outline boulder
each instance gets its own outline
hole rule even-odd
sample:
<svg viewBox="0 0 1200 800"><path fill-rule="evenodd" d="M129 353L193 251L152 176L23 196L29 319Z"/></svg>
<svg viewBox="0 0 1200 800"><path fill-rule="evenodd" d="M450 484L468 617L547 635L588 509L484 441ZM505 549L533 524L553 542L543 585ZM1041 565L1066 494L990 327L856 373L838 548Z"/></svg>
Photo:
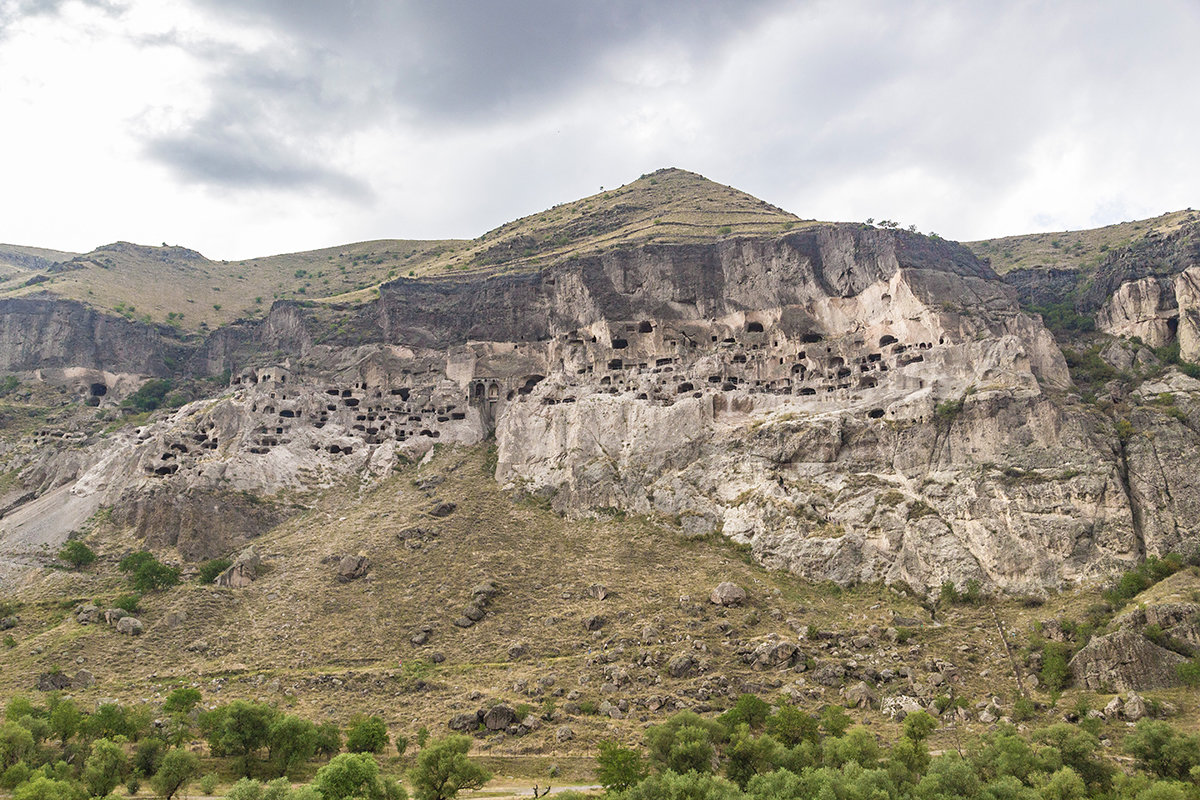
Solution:
<svg viewBox="0 0 1200 800"><path fill-rule="evenodd" d="M560 743L571 741L575 736L573 731L569 726L563 725L558 728L555 735L556 741Z"/></svg>
<svg viewBox="0 0 1200 800"><path fill-rule="evenodd" d="M586 593L593 598L599 600L605 600L609 593L608 588L601 584L597 583L589 586Z"/></svg>
<svg viewBox="0 0 1200 800"><path fill-rule="evenodd" d="M799 652L795 644L785 641L769 641L758 646L750 655L751 661L758 669L773 669L786 668L792 666Z"/></svg>
<svg viewBox="0 0 1200 800"><path fill-rule="evenodd" d="M433 506L429 513L432 517L439 518L443 518L452 514L457 508L456 504L452 502L439 502Z"/></svg>
<svg viewBox="0 0 1200 800"><path fill-rule="evenodd" d="M75 612L76 621L84 625L96 623L100 620L101 610L95 604L84 604L76 607ZM4 629L13 626L0 624L0 629Z"/></svg>
<svg viewBox="0 0 1200 800"><path fill-rule="evenodd" d="M37 680L37 687L39 691L47 692L54 691L62 691L71 687L72 679L62 672L49 672L40 674Z"/></svg>
<svg viewBox="0 0 1200 800"><path fill-rule="evenodd" d="M484 609L477 605L467 605L463 611L463 616L475 622L481 621L487 615Z"/></svg>
<svg viewBox="0 0 1200 800"><path fill-rule="evenodd" d="M1125 719L1131 722L1135 722L1147 716L1149 712L1146 704L1143 698L1136 693L1131 692L1128 696L1124 704L1122 712Z"/></svg>
<svg viewBox="0 0 1200 800"><path fill-rule="evenodd" d="M684 678L690 676L695 672L697 665L695 661L690 654L683 653L671 658L667 665L667 669L670 676L674 678Z"/></svg>
<svg viewBox="0 0 1200 800"><path fill-rule="evenodd" d="M256 546L252 545L241 552L228 569L218 575L214 580L215 585L233 588L241 588L247 586L255 580L262 565L262 560Z"/></svg>
<svg viewBox="0 0 1200 800"><path fill-rule="evenodd" d="M142 622L133 616L124 616L117 622L116 627L117 632L123 635L136 636L141 635L145 629Z"/></svg>
<svg viewBox="0 0 1200 800"><path fill-rule="evenodd" d="M73 688L80 689L89 688L95 684L95 678L92 672L82 669L77 671L71 682Z"/></svg>
<svg viewBox="0 0 1200 800"><path fill-rule="evenodd" d="M119 608L110 608L105 611L103 616L106 624L110 626L116 626L121 619L131 616L126 610Z"/></svg>
<svg viewBox="0 0 1200 800"><path fill-rule="evenodd" d="M604 625L606 621L602 615L593 615L584 619L583 624L586 631L596 631L601 629Z"/></svg>
<svg viewBox="0 0 1200 800"><path fill-rule="evenodd" d="M509 726L517 724L519 720L515 711L509 706L502 704L498 704L487 711L484 716L483 721L485 727L489 730L493 731L506 730Z"/></svg>
<svg viewBox="0 0 1200 800"><path fill-rule="evenodd" d="M361 553L354 555L347 555L340 559L337 570L336 579L340 582L348 582L365 576L370 568L370 562L366 555Z"/></svg>
<svg viewBox="0 0 1200 800"><path fill-rule="evenodd" d="M901 721L909 714L924 710L918 698L906 695L895 695L883 699L880 705L882 713L897 721Z"/></svg>
<svg viewBox="0 0 1200 800"><path fill-rule="evenodd" d="M1115 719L1122 714L1124 704L1119 696L1116 696L1105 706L1104 711L1105 717L1108 719Z"/></svg>
<svg viewBox="0 0 1200 800"><path fill-rule="evenodd" d="M874 690L864 681L861 681L846 689L844 696L847 707L852 708L869 708L875 705L878 698Z"/></svg>
<svg viewBox="0 0 1200 800"><path fill-rule="evenodd" d="M475 730L481 721L478 713L465 713L456 715L449 720L448 725L450 729L461 732L471 732Z"/></svg>
<svg viewBox="0 0 1200 800"><path fill-rule="evenodd" d="M1188 661L1184 656L1156 645L1137 632L1126 628L1105 636L1095 637L1070 660L1070 667L1074 678L1079 685L1094 691L1126 691L1162 688L1178 685L1177 666Z"/></svg>
<svg viewBox="0 0 1200 800"><path fill-rule="evenodd" d="M710 601L714 604L722 606L735 606L743 604L747 598L747 593L739 585L727 581L719 584L713 589L710 595Z"/></svg>

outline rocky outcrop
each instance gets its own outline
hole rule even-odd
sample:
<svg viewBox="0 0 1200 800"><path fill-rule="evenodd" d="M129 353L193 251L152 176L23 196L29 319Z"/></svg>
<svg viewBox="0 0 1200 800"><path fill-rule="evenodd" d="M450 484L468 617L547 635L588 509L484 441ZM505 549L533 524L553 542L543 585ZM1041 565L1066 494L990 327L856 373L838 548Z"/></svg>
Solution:
<svg viewBox="0 0 1200 800"><path fill-rule="evenodd" d="M1014 292L959 245L914 234L848 225L819 225L781 236L625 248L556 263L539 270L389 283L372 303L354 309L278 302L263 322L230 326L195 348L186 362L196 375L232 369L229 389L137 429L39 457L37 497L0 520L1 537L37 528L39 545L54 546L50 528L70 530L101 506L111 506L113 520L193 560L227 554L292 513L288 492L332 487L349 476L387 476L399 458L418 459L436 444L476 444L495 433L498 481L516 491L546 497L562 513L584 515L612 508L650 515L691 535L722 534L747 547L762 564L838 583L879 580L929 587L976 578L987 586L1027 592L1112 571L1149 552L1164 552L1194 533L1200 489L1183 458L1195 436L1176 419L1146 418L1156 437L1117 437L1106 420L1060 394L1071 385L1063 357L1044 326L1018 309ZM486 605L472 601L457 624L472 626ZM432 495L431 516L462 513ZM153 366L125 356L119 363L146 375Z"/></svg>
<svg viewBox="0 0 1200 800"><path fill-rule="evenodd" d="M219 574L214 580L215 585L233 588L241 588L249 585L256 580L262 565L262 559L256 547L251 545L239 555L230 566Z"/></svg>
<svg viewBox="0 0 1200 800"><path fill-rule="evenodd" d="M1104 636L1095 637L1070 660L1070 669L1077 684L1093 691L1115 691L1144 690L1168 687L1179 684L1176 666L1188 662L1185 657L1154 644L1139 632L1126 628Z"/></svg>

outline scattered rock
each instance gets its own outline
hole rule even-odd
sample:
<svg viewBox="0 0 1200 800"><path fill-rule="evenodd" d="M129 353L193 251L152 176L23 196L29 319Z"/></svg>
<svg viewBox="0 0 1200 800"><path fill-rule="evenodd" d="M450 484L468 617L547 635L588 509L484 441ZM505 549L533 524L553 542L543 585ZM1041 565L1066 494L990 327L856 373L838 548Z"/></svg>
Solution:
<svg viewBox="0 0 1200 800"><path fill-rule="evenodd" d="M812 679L815 682L823 686L832 687L840 686L843 682L846 674L846 670L845 666L838 662L828 662L821 665L813 672Z"/></svg>
<svg viewBox="0 0 1200 800"><path fill-rule="evenodd" d="M117 632L124 635L137 636L142 634L144 630L143 623L135 617L129 616L124 616L117 622L116 627Z"/></svg>
<svg viewBox="0 0 1200 800"><path fill-rule="evenodd" d="M429 655L429 658L432 663L437 664L443 663L447 659L443 652L435 651Z"/></svg>
<svg viewBox="0 0 1200 800"><path fill-rule="evenodd" d="M428 643L431 637L433 629L432 626L426 625L414 631L410 639L411 644L418 646Z"/></svg>
<svg viewBox="0 0 1200 800"><path fill-rule="evenodd" d="M747 593L739 586L731 582L726 581L719 584L712 591L710 595L710 601L714 604L722 606L735 606L743 604L747 598Z"/></svg>
<svg viewBox="0 0 1200 800"><path fill-rule="evenodd" d="M583 620L583 627L589 631L596 631L601 629L604 625L606 621L604 617L600 615L592 615Z"/></svg>
<svg viewBox="0 0 1200 800"><path fill-rule="evenodd" d="M71 687L72 679L62 672L49 672L39 675L37 681L37 689L44 692L57 691L62 691Z"/></svg>
<svg viewBox="0 0 1200 800"><path fill-rule="evenodd" d="M449 720L448 725L450 729L462 732L472 732L479 726L480 719L477 713L464 713L456 715Z"/></svg>
<svg viewBox="0 0 1200 800"><path fill-rule="evenodd" d="M518 722L517 713L510 707L503 704L498 704L487 711L483 718L483 722L486 728L493 731L504 730Z"/></svg>
<svg viewBox="0 0 1200 800"><path fill-rule="evenodd" d="M593 598L599 600L605 600L609 593L608 587L597 583L589 586L586 593Z"/></svg>
<svg viewBox="0 0 1200 800"><path fill-rule="evenodd" d="M84 669L77 671L71 682L73 688L80 689L88 688L94 685L96 681L93 673Z"/></svg>
<svg viewBox="0 0 1200 800"><path fill-rule="evenodd" d="M682 678L687 677L694 673L697 666L696 662L690 654L681 654L674 657L668 662L667 669L671 677L676 678Z"/></svg>
<svg viewBox="0 0 1200 800"><path fill-rule="evenodd" d="M214 584L232 588L241 588L247 586L255 580L262 565L262 559L255 545L251 545L236 558L233 564L214 579Z"/></svg>
<svg viewBox="0 0 1200 800"><path fill-rule="evenodd" d="M555 737L557 742L562 743L573 740L575 735L573 731L569 726L564 725L559 727L556 731Z"/></svg>
<svg viewBox="0 0 1200 800"><path fill-rule="evenodd" d="M435 504L429 513L431 517L440 518L447 517L453 513L457 507L456 503L444 501Z"/></svg>
<svg viewBox="0 0 1200 800"><path fill-rule="evenodd" d="M340 582L348 582L365 576L370 568L370 562L366 555L361 553L354 555L346 555L340 559L337 570L336 579Z"/></svg>
<svg viewBox="0 0 1200 800"><path fill-rule="evenodd" d="M797 646L785 640L783 641L768 641L758 646L749 656L755 667L762 669L773 669L786 668L793 665L799 653Z"/></svg>
<svg viewBox="0 0 1200 800"><path fill-rule="evenodd" d="M515 660L525 655L527 651L527 645L522 642L519 642L508 645L507 652L509 658Z"/></svg>
<svg viewBox="0 0 1200 800"><path fill-rule="evenodd" d="M878 699L876 693L865 681L861 681L846 689L844 695L847 707L852 708L869 708L875 705Z"/></svg>
<svg viewBox="0 0 1200 800"><path fill-rule="evenodd" d="M1125 719L1131 722L1135 722L1147 716L1149 712L1146 704L1143 698L1135 692L1130 692L1124 704L1122 713Z"/></svg>
<svg viewBox="0 0 1200 800"><path fill-rule="evenodd" d="M131 616L126 610L119 608L110 608L105 611L103 616L106 624L110 626L116 626L121 619Z"/></svg>
<svg viewBox="0 0 1200 800"><path fill-rule="evenodd" d="M643 644L652 644L658 642L661 635L657 628L651 625L644 625L641 631L640 637Z"/></svg>
<svg viewBox="0 0 1200 800"><path fill-rule="evenodd" d="M101 611L95 604L84 604L76 607L75 612L76 621L84 625L92 624L98 622L100 617ZM0 629L6 629L15 626L15 617L9 617L0 623ZM10 619L14 620L12 625L5 624Z"/></svg>
<svg viewBox="0 0 1200 800"><path fill-rule="evenodd" d="M1109 719L1115 719L1122 714L1124 704L1119 696L1114 696L1112 700L1105 706L1104 711L1105 717Z"/></svg>
<svg viewBox="0 0 1200 800"><path fill-rule="evenodd" d="M924 710L918 698L906 695L895 695L883 699L880 705L882 713L897 721L901 721L909 714Z"/></svg>
<svg viewBox="0 0 1200 800"><path fill-rule="evenodd" d="M469 605L464 608L463 616L472 621L475 622L481 621L486 615L485 610L477 605Z"/></svg>
<svg viewBox="0 0 1200 800"><path fill-rule="evenodd" d="M463 628L471 628L476 622L465 616L460 616L454 620L454 625Z"/></svg>

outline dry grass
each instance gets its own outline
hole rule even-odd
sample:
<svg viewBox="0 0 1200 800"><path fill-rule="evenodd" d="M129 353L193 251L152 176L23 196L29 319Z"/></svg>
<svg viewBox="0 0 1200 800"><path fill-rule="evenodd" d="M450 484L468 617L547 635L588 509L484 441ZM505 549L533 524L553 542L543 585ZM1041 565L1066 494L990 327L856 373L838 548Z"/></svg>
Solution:
<svg viewBox="0 0 1200 800"><path fill-rule="evenodd" d="M1164 235L1200 218L1194 210L1170 212L1152 219L1125 222L1091 230L1053 232L1003 237L964 243L980 258L989 260L993 269L1001 275L1016 269L1047 269L1078 270L1096 267L1109 250L1115 250L1152 234Z"/></svg>
<svg viewBox="0 0 1200 800"><path fill-rule="evenodd" d="M473 240L416 241L382 240L232 262L212 261L182 247L156 247L118 243L81 255L0 245L0 298L47 294L77 300L139 320L170 324L187 333L207 330L241 319L264 316L273 301L281 299L347 302L369 301L375 288L391 279L467 272L538 268L554 261L628 244L699 242L727 236L776 234L807 223L756 198L682 170L661 170L630 184L514 221ZM31 255L67 262L49 272L20 265L18 257ZM45 280L25 285L34 276Z"/></svg>
<svg viewBox="0 0 1200 800"><path fill-rule="evenodd" d="M133 544L124 531L91 536L105 560L84 573L60 572L23 593L16 648L0 648L0 700L31 689L38 674L56 667L70 673L85 666L99 678L96 686L77 693L86 705L104 696L156 703L176 685L196 685L209 705L245 696L319 719L347 720L356 713L380 714L394 733L412 736L422 724L440 736L449 717L493 702L528 703L538 713L554 690L579 691L579 701L628 700L634 711L622 721L585 713L563 717L564 697L555 697L558 718L528 736L479 739L479 753L511 764L496 774L537 777L552 764L583 758L565 779L587 780L586 760L602 737L638 743L644 728L671 713L638 707L652 695L684 699L689 706L720 710L743 690L771 699L792 686L806 709L841 702L838 689L817 686L809 672L753 670L738 655L739 644L760 642L773 634L795 641L818 663L848 659L880 669L908 667L915 682L928 681L931 659L955 665L954 692L974 704L996 694L1009 707L1019 695L988 608L967 606L939 610L934 624L918 602L879 585L838 590L753 566L738 548L719 539L690 540L650 519L566 520L535 503L512 501L485 472L486 449L442 451L427 467L409 467L374 487L346 486L257 541L270 568L253 586L236 591L189 583L143 600L147 634L132 640L101 626L79 626L68 611L79 598L110 600L124 591L114 561ZM1015 649L1022 647L1035 620L1059 616L1080 617L1097 592L1085 589L1056 597L1038 608L1007 600L996 605ZM468 630L453 625L480 580L492 579L502 587L484 620ZM881 635L861 650L848 641L872 626L894 626L893 613L920 620L909 641L894 645ZM366 552L373 564L368 578L338 584L330 556ZM751 593L747 607L722 609L708 603L708 591L721 580L734 580ZM698 676L672 679L665 661L686 651L705 665ZM1040 719L1051 722L1081 697L1101 708L1109 697L1072 690ZM1147 694L1182 705L1182 727L1195 728L1197 710L1180 690ZM873 711L851 712L889 740L897 727ZM800 641L797 633L811 626L819 632L844 634L843 640ZM608 658L630 676L627 684L606 687ZM416 527L432 532L419 548L406 547L404 533ZM459 504L451 516L438 520L427 513L441 499ZM431 642L417 648L408 640L422 624L433 627ZM585 591L593 583L605 584L613 594L601 602ZM550 676L554 686L533 696L520 690ZM574 730L575 740L560 745L554 733L564 723ZM599 632L587 632L582 621L593 614L606 618ZM944 726L934 743L950 748L956 729ZM911 691L901 677L882 689L884 695ZM165 623L170 611L183 611L187 620L172 629ZM416 483L435 474L445 481L425 492ZM641 642L646 624L658 630L655 642ZM515 642L526 645L525 655L508 655ZM730 697L720 693L720 678L731 685ZM971 732L987 727L974 722L961 726Z"/></svg>

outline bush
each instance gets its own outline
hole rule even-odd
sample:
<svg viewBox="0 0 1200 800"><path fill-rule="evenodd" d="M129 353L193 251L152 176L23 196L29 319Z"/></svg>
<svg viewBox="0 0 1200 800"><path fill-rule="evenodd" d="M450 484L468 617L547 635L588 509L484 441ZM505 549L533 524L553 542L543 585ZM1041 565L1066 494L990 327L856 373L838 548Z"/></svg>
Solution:
<svg viewBox="0 0 1200 800"><path fill-rule="evenodd" d="M755 695L749 693L740 695L734 706L718 717L718 721L728 730L732 731L740 724L745 724L754 729L762 728L771 711L770 705Z"/></svg>
<svg viewBox="0 0 1200 800"><path fill-rule="evenodd" d="M319 769L311 785L323 800L346 800L351 797L366 800L402 800L407 796L402 788L392 780L379 777L377 764L371 755L349 753L339 755Z"/></svg>
<svg viewBox="0 0 1200 800"><path fill-rule="evenodd" d="M59 559L74 569L78 569L91 564L96 560L96 555L86 544L78 540L71 540L65 544L58 554Z"/></svg>
<svg viewBox="0 0 1200 800"><path fill-rule="evenodd" d="M1039 678L1050 692L1060 692L1066 685L1071 675L1068 663L1071 653L1067 645L1056 642L1047 642L1043 648L1043 665L1039 673Z"/></svg>
<svg viewBox="0 0 1200 800"><path fill-rule="evenodd" d="M118 568L129 576L132 587L140 592L144 592L168 588L178 584L180 571L176 568L170 567L159 562L155 556L147 551L139 551L123 558L119 563Z"/></svg>
<svg viewBox="0 0 1200 800"><path fill-rule="evenodd" d="M151 784L164 800L170 800L188 784L199 769L199 759L195 754L179 748L168 751L158 772L152 779Z"/></svg>
<svg viewBox="0 0 1200 800"><path fill-rule="evenodd" d="M137 592L118 596L113 602L113 607L121 609L131 614L137 613L141 597Z"/></svg>
<svg viewBox="0 0 1200 800"><path fill-rule="evenodd" d="M232 562L229 558L219 558L206 561L201 564L198 571L198 582L202 584L212 584L219 575L231 566Z"/></svg>
<svg viewBox="0 0 1200 800"><path fill-rule="evenodd" d="M1138 760L1139 764L1145 769L1166 779L1188 780L1192 769L1200 765L1200 736L1182 733L1165 722L1143 719L1125 739L1125 749Z"/></svg>
<svg viewBox="0 0 1200 800"><path fill-rule="evenodd" d="M340 752L342 745L342 738L341 731L335 723L326 721L316 726L316 754L326 758L331 758Z"/></svg>
<svg viewBox="0 0 1200 800"><path fill-rule="evenodd" d="M198 784L201 791L205 796L209 796L213 795L219 783L217 775L210 773L204 776L199 780Z"/></svg>
<svg viewBox="0 0 1200 800"><path fill-rule="evenodd" d="M648 769L639 751L621 747L614 742L607 740L600 742L596 774L597 781L609 792L622 792L632 787L644 779L648 773Z"/></svg>
<svg viewBox="0 0 1200 800"><path fill-rule="evenodd" d="M481 788L491 777L491 773L466 757L471 747L471 738L459 735L451 735L430 745L421 752L416 765L409 775L416 800L449 800L457 795L460 790Z"/></svg>
<svg viewBox="0 0 1200 800"><path fill-rule="evenodd" d="M122 406L141 412L152 411L162 406L165 398L173 387L173 383L168 379L151 379L141 386L138 390L123 401Z"/></svg>
<svg viewBox="0 0 1200 800"><path fill-rule="evenodd" d="M386 727L381 718L374 716L364 718L360 718L355 721L348 732L346 742L347 750L353 753L381 753L387 745L389 739Z"/></svg>

